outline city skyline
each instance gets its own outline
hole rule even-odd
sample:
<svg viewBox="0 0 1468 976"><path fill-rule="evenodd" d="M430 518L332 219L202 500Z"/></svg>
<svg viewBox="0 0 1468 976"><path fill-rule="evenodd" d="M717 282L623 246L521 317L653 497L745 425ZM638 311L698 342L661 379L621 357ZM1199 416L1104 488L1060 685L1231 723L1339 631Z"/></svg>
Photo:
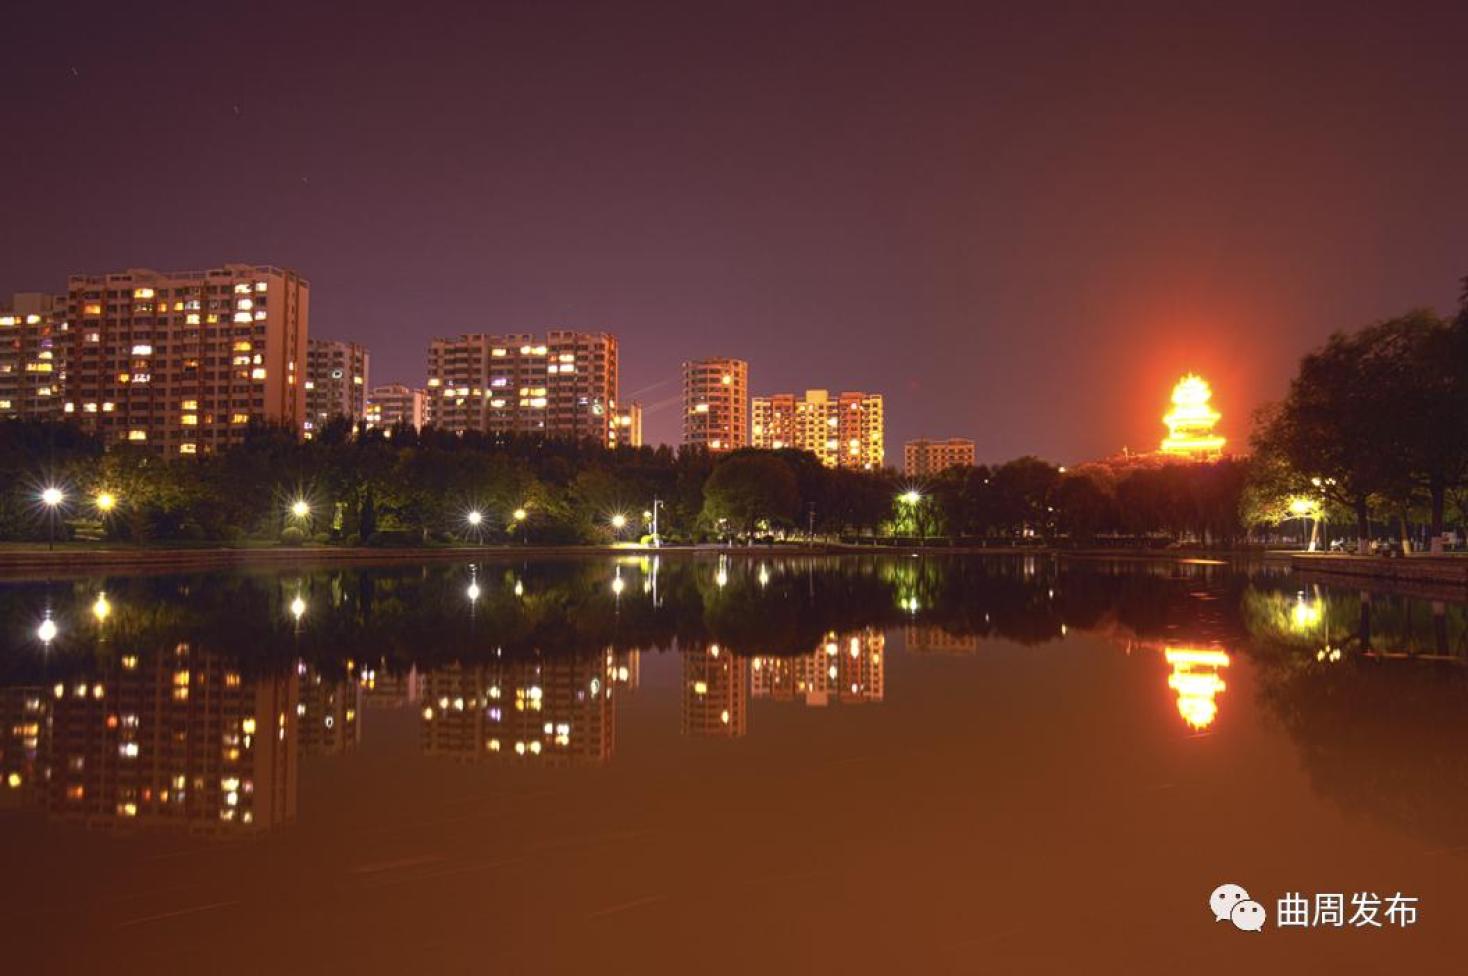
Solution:
<svg viewBox="0 0 1468 976"><path fill-rule="evenodd" d="M1468 12L1441 9L1391 17L1368 6L1208 10L1180 23L1167 5L1143 3L1124 12L845 6L839 18L808 9L642 7L619 16L583 3L540 13L513 8L383 19L356 12L291 11L289 37L278 37L269 5L243 23L223 11L180 8L180 23L225 40L209 50L173 47L169 16L81 4L27 7L11 18L11 81L28 95L0 106L8 131L36 134L85 117L91 145L130 147L101 167L94 154L17 151L8 158L7 231L0 249L0 293L61 289L63 274L147 264L166 269L257 259L299 269L317 291L313 335L361 342L373 350L376 382L419 383L426 339L466 331L610 331L624 343L623 398L643 401L648 442L677 442L679 363L715 352L749 360L758 392L802 388L809 375L889 396L891 442L949 433L974 438L978 457L1092 458L1154 441L1156 392L1191 370L1211 378L1234 444L1256 405L1283 395L1294 360L1329 335L1421 303L1450 308L1468 228L1445 213L1468 161L1468 135L1442 107L1463 102L1464 82L1451 66ZM136 111L165 103L184 127ZM1394 178L1410 144L1415 179Z"/></svg>

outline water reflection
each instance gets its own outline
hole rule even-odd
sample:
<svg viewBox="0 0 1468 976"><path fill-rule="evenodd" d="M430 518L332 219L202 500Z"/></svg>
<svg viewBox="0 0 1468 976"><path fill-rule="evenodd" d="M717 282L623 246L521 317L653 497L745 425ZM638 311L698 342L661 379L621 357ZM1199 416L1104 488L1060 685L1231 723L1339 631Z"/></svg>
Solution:
<svg viewBox="0 0 1468 976"><path fill-rule="evenodd" d="M424 757L489 766L587 767L615 763L622 699L641 692L645 658L667 653L679 691L664 734L737 741L780 726L765 707L793 703L812 708L884 702L903 693L900 679L889 689L889 637L918 665L932 668L984 662L993 651L1067 641L1107 641L1157 652L1164 666L1169 720L1155 736L1228 731L1219 714L1248 708L1233 679L1246 667L1262 705L1281 716L1319 790L1345 803L1348 798L1392 821L1449 832L1448 798L1468 795L1468 766L1447 744L1468 726L1468 614L1463 603L1304 584L1276 568L1166 562L1062 563L1051 559L861 558L684 560L649 558L147 577L120 577L0 585L0 804L98 828L157 826L228 835L279 828L296 820L299 762L350 763L377 720L410 711ZM1363 770L1386 788L1368 796L1352 772ZM1147 676L1149 695L1165 693L1155 669Z"/></svg>
<svg viewBox="0 0 1468 976"><path fill-rule="evenodd" d="M1217 696L1227 688L1219 672L1230 665L1229 655L1222 650L1164 647L1164 656L1171 669L1167 685L1176 692L1178 712L1189 727L1195 730L1206 729L1214 723L1218 713Z"/></svg>
<svg viewBox="0 0 1468 976"><path fill-rule="evenodd" d="M615 746L614 676L631 671L619 654L608 651L604 659L575 657L516 660L496 659L492 664L460 665L430 670L421 677L421 743L424 754L474 762L529 759L550 764L600 764L611 760Z"/></svg>
<svg viewBox="0 0 1468 976"><path fill-rule="evenodd" d="M300 747L297 674L248 676L225 657L181 643L168 651L118 655L91 668L84 679L74 675L47 688L10 689L5 699L11 732L23 732L14 772L36 788L24 796L56 818L100 828L166 826L207 833L264 831L295 819Z"/></svg>

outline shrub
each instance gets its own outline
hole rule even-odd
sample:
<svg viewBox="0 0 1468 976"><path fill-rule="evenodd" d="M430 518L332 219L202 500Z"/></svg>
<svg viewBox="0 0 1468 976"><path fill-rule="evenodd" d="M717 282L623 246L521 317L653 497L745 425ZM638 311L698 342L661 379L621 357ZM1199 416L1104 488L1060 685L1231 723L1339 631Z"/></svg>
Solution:
<svg viewBox="0 0 1468 976"><path fill-rule="evenodd" d="M280 540L282 544L295 546L302 544L305 538L305 533L299 526L287 526L280 533Z"/></svg>

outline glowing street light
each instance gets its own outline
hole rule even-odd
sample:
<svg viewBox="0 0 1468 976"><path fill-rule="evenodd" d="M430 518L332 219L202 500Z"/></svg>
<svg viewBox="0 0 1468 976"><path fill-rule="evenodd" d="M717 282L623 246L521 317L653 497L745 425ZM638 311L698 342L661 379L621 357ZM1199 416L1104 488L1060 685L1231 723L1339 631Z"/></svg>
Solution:
<svg viewBox="0 0 1468 976"><path fill-rule="evenodd" d="M472 510L466 515L466 520L470 526L475 527L480 526L483 520L483 516L481 512L477 510Z"/></svg>
<svg viewBox="0 0 1468 976"><path fill-rule="evenodd" d="M54 539L57 508L65 501L65 494L60 488L53 486L48 486L41 492L40 499L47 508L48 540L48 551L54 549Z"/></svg>
<svg viewBox="0 0 1468 976"><path fill-rule="evenodd" d="M301 620L307 609L306 601L299 594L294 597L289 606L290 613L298 623Z"/></svg>
<svg viewBox="0 0 1468 976"><path fill-rule="evenodd" d="M58 628L55 622L50 616L48 611L47 615L39 625L36 632L38 639L44 644L49 645L56 637L58 633Z"/></svg>
<svg viewBox="0 0 1468 976"><path fill-rule="evenodd" d="M298 498L292 502L290 508L291 514L298 519L305 519L311 514L311 508L309 502L303 498Z"/></svg>
<svg viewBox="0 0 1468 976"><path fill-rule="evenodd" d="M481 594L481 590L476 580L471 582L466 590L466 594L470 602L477 601Z"/></svg>
<svg viewBox="0 0 1468 976"><path fill-rule="evenodd" d="M103 623L110 616L112 608L106 596L105 591L101 591L98 595L92 607L92 614L99 623Z"/></svg>
<svg viewBox="0 0 1468 976"><path fill-rule="evenodd" d="M104 515L111 513L115 509L117 502L117 497L111 492L104 490L96 495L94 499L94 503L97 510Z"/></svg>
<svg viewBox="0 0 1468 976"><path fill-rule="evenodd" d="M619 531L625 528L627 521L626 515L618 512L611 517L610 522L613 528Z"/></svg>
<svg viewBox="0 0 1468 976"><path fill-rule="evenodd" d="M519 522L524 522L528 516L527 510L523 507L519 507L514 510L512 514L514 521Z"/></svg>
<svg viewBox="0 0 1468 976"><path fill-rule="evenodd" d="M898 500L903 503L909 505L918 505L923 499L922 493L912 488L900 495Z"/></svg>

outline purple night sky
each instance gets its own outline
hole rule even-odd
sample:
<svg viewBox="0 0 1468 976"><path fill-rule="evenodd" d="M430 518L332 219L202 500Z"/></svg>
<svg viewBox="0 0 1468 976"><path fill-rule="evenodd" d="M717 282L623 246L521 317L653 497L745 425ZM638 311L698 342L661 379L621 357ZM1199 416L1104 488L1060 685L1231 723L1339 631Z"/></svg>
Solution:
<svg viewBox="0 0 1468 976"><path fill-rule="evenodd" d="M1282 393L1299 355L1330 333L1424 304L1449 309L1467 267L1468 8L1448 4L1276 3L979 4L516 2L381 5L49 3L21 4L7 12L0 292L62 289L68 272L205 267L235 260L294 266L313 282L313 335L363 340L373 350L373 382L422 382L427 338L470 331L610 330L622 339L622 398L645 401L648 441L677 440L679 362L709 353L747 357L755 394L817 386L887 394L889 463L911 436L972 436L984 461L1030 452L1068 462L1157 443L1165 398L1178 374L1194 368L1212 379L1227 434L1243 437L1252 408Z"/></svg>

